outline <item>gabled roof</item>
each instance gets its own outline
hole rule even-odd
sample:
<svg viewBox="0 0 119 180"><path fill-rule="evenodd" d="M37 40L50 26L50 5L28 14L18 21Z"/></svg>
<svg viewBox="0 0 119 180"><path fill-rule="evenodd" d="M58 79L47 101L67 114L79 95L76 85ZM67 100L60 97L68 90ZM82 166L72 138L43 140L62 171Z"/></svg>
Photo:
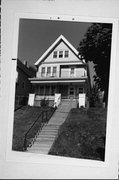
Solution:
<svg viewBox="0 0 119 180"><path fill-rule="evenodd" d="M38 60L35 64L37 66L41 61L45 59L45 57L47 57L49 53L51 53L56 46L62 41L72 50L72 53L73 51L75 55L79 58L80 58L79 53L72 45L63 35L60 35L56 40L45 52Z"/></svg>
<svg viewBox="0 0 119 180"><path fill-rule="evenodd" d="M34 77L36 73L34 70L34 72L32 71L18 59L17 60L17 68L21 69L23 73L24 72L28 77Z"/></svg>

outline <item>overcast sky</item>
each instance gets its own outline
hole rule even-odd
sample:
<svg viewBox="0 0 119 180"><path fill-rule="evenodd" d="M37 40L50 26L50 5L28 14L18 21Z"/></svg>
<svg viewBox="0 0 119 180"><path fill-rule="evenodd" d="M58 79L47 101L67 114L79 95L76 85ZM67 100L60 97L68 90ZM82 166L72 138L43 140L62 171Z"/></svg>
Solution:
<svg viewBox="0 0 119 180"><path fill-rule="evenodd" d="M34 64L40 57L49 47L61 34L77 49L80 42L83 38L88 28L91 24L92 23L82 22L61 21L47 20L39 20L33 19L35 20L27 19L21 19L20 22L19 30L18 57L21 61L25 61L24 60L28 62L28 65L34 65ZM91 67L91 74L93 74L93 71Z"/></svg>

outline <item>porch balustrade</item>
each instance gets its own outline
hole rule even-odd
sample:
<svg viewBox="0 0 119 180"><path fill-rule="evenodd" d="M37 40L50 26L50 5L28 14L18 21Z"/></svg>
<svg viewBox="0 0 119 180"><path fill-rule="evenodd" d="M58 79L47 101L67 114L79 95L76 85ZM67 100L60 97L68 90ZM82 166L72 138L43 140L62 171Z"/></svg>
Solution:
<svg viewBox="0 0 119 180"><path fill-rule="evenodd" d="M73 72L69 70L71 69L68 70L63 70L62 72L62 70L55 72L57 73L51 73L53 72L49 73L45 73L47 72L43 73L41 71L37 72L37 76L36 74L37 78L44 78L42 79L51 78L86 78L87 76L86 72L84 71L73 71Z"/></svg>

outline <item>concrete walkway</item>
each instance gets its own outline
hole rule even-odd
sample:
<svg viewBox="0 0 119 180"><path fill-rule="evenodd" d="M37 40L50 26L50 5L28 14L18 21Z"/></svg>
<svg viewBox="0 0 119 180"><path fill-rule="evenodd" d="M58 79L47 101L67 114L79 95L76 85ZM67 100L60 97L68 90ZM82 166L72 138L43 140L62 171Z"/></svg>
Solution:
<svg viewBox="0 0 119 180"><path fill-rule="evenodd" d="M66 119L66 116L67 118L69 112L71 109L73 104L69 101L63 101L56 111L55 112L51 118L47 125L45 125L40 133L37 138L33 145L27 149L29 153L30 152L35 153L48 154L49 151L52 146L54 141L58 134L58 130L59 128Z"/></svg>

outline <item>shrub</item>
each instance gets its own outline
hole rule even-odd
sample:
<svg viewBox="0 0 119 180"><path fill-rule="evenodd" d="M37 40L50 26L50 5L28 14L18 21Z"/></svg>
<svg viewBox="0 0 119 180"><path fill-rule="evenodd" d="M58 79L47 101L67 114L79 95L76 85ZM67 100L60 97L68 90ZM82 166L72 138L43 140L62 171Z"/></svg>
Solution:
<svg viewBox="0 0 119 180"><path fill-rule="evenodd" d="M41 107L45 107L43 106L47 107L49 104L49 100L44 98L44 99L41 100L41 105L40 103Z"/></svg>

